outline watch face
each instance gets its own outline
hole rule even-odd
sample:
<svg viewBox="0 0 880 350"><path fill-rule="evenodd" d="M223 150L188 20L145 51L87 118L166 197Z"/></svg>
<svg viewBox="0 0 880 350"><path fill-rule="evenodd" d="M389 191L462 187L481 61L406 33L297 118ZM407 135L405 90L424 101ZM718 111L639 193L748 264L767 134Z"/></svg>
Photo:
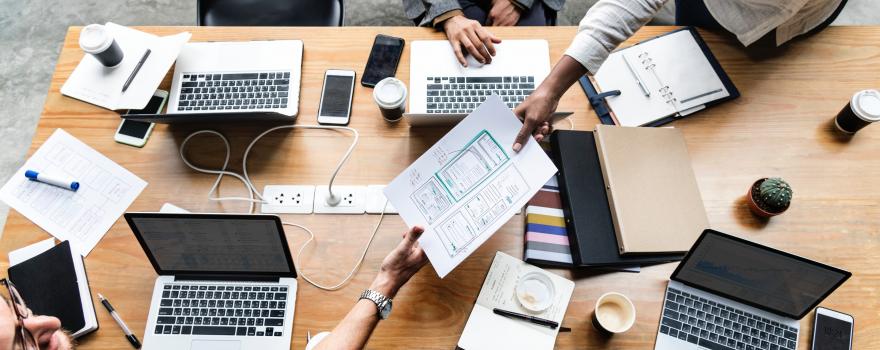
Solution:
<svg viewBox="0 0 880 350"><path fill-rule="evenodd" d="M380 309L380 316L382 320L387 319L391 312L392 307L392 303L389 299Z"/></svg>

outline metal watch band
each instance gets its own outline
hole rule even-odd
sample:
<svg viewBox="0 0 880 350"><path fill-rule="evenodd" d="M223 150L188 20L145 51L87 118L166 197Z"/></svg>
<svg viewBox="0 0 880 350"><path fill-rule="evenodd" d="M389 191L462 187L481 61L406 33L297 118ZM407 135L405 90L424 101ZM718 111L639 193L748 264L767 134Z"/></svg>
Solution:
<svg viewBox="0 0 880 350"><path fill-rule="evenodd" d="M365 289L358 300L362 299L366 299L372 301L376 305L380 319L387 319L387 313L383 311L383 307L387 304L391 302L391 299L376 291L369 289Z"/></svg>

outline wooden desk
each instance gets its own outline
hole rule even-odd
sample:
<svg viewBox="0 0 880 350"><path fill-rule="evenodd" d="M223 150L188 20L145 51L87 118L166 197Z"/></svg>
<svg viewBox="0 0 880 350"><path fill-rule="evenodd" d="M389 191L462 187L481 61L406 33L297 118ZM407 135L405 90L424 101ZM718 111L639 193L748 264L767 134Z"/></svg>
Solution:
<svg viewBox="0 0 880 350"><path fill-rule="evenodd" d="M737 42L703 31L704 37L741 92L743 97L673 124L684 132L712 227L852 271L855 275L822 305L854 314L856 322L855 342L858 349L880 348L880 313L880 242L880 126L867 127L851 140L836 136L830 121L856 90L880 87L880 27L836 27L806 40L797 40L775 55L748 54ZM176 154L183 137L197 127L158 127L143 150L114 143L113 135L120 119L114 113L60 95L59 89L83 55L77 44L80 27L72 27L67 34L30 152L35 151L56 128L63 128L150 183L130 211L156 211L166 201L194 211L246 211L246 203L211 203L205 196L214 178L186 169ZM522 257L523 221L517 216L444 280L439 280L430 265L417 274L396 298L393 316L378 327L368 347L451 349L459 337L496 250ZM578 282L563 324L574 329L557 337L557 349L650 349L655 339L664 287L675 263L645 268L640 274L554 271ZM305 44L299 124L314 124L324 70L331 68L355 69L361 76L375 34L382 33L404 37L408 42L419 39L443 39L442 34L423 28L201 28L145 27L140 29L163 35L189 30L195 40L303 39ZM351 125L361 132L361 142L340 175L337 184L386 184L446 131L409 128L406 123L386 124L371 100L371 90L357 85ZM155 273L124 221L120 219L86 260L92 291L106 294L139 336L143 335ZM249 169L258 189L267 184L324 184L350 140L337 132L298 130L271 135L254 149ZM398 241L405 227L396 215L387 218L357 277L339 292L323 292L301 280L294 326L294 349L303 349L306 331L329 330L341 319L374 276L380 261ZM335 283L349 271L378 217L365 215L329 216L287 216L283 219L309 225L317 234L318 243L306 251L301 269L320 282ZM599 294L619 290L634 299L639 315L633 330L605 341L589 325L589 315ZM766 222L751 217L743 196L755 178L781 175L794 186L794 202L788 213ZM558 60L577 30L573 27L492 29L502 38L549 39L552 63ZM4 266L7 252L49 236L15 211L10 212L0 249ZM107 313L98 307L101 330L81 340L82 349L131 349ZM597 120L579 87L571 88L560 103L560 109L573 111L577 129L590 130ZM213 126L232 138L232 168L239 171L240 157L247 143L263 127ZM199 164L218 166L223 151L218 139L205 138L194 141L190 153ZM222 185L221 195L245 195L244 187L231 178ZM800 349L809 349L812 314L803 320ZM293 251L303 243L306 233L291 228L286 231ZM640 40L674 29L649 26L638 33L634 40ZM398 78L409 81L409 49L398 68Z"/></svg>

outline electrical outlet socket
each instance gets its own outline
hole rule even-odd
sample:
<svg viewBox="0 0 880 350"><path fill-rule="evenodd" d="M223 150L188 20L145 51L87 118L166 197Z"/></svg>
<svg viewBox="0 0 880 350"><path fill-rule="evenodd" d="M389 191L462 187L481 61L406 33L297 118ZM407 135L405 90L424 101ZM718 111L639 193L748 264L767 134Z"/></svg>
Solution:
<svg viewBox="0 0 880 350"><path fill-rule="evenodd" d="M305 185L266 185L262 194L263 198L266 203L261 204L261 212L267 214L311 214L313 210L313 206L315 195L315 186Z"/></svg>
<svg viewBox="0 0 880 350"><path fill-rule="evenodd" d="M378 214L382 213L384 208L385 214L398 214L397 210L389 201L386 206L386 198L383 191L386 185L367 185L366 202L366 214Z"/></svg>
<svg viewBox="0 0 880 350"><path fill-rule="evenodd" d="M327 186L317 186L315 190L314 203L314 213L319 214L365 214L366 192L366 186L333 186L333 193L341 197L340 202L334 206L327 203L327 198L331 195Z"/></svg>

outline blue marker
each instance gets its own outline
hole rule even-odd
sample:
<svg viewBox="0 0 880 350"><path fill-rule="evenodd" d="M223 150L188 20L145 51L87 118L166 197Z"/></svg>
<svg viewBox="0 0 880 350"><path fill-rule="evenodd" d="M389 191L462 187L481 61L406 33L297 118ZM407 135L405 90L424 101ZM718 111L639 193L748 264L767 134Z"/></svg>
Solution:
<svg viewBox="0 0 880 350"><path fill-rule="evenodd" d="M80 183L67 178L55 176L47 174L40 173L36 171L32 170L27 170L24 176L33 181L36 181L52 185L73 191L77 191L80 187Z"/></svg>

